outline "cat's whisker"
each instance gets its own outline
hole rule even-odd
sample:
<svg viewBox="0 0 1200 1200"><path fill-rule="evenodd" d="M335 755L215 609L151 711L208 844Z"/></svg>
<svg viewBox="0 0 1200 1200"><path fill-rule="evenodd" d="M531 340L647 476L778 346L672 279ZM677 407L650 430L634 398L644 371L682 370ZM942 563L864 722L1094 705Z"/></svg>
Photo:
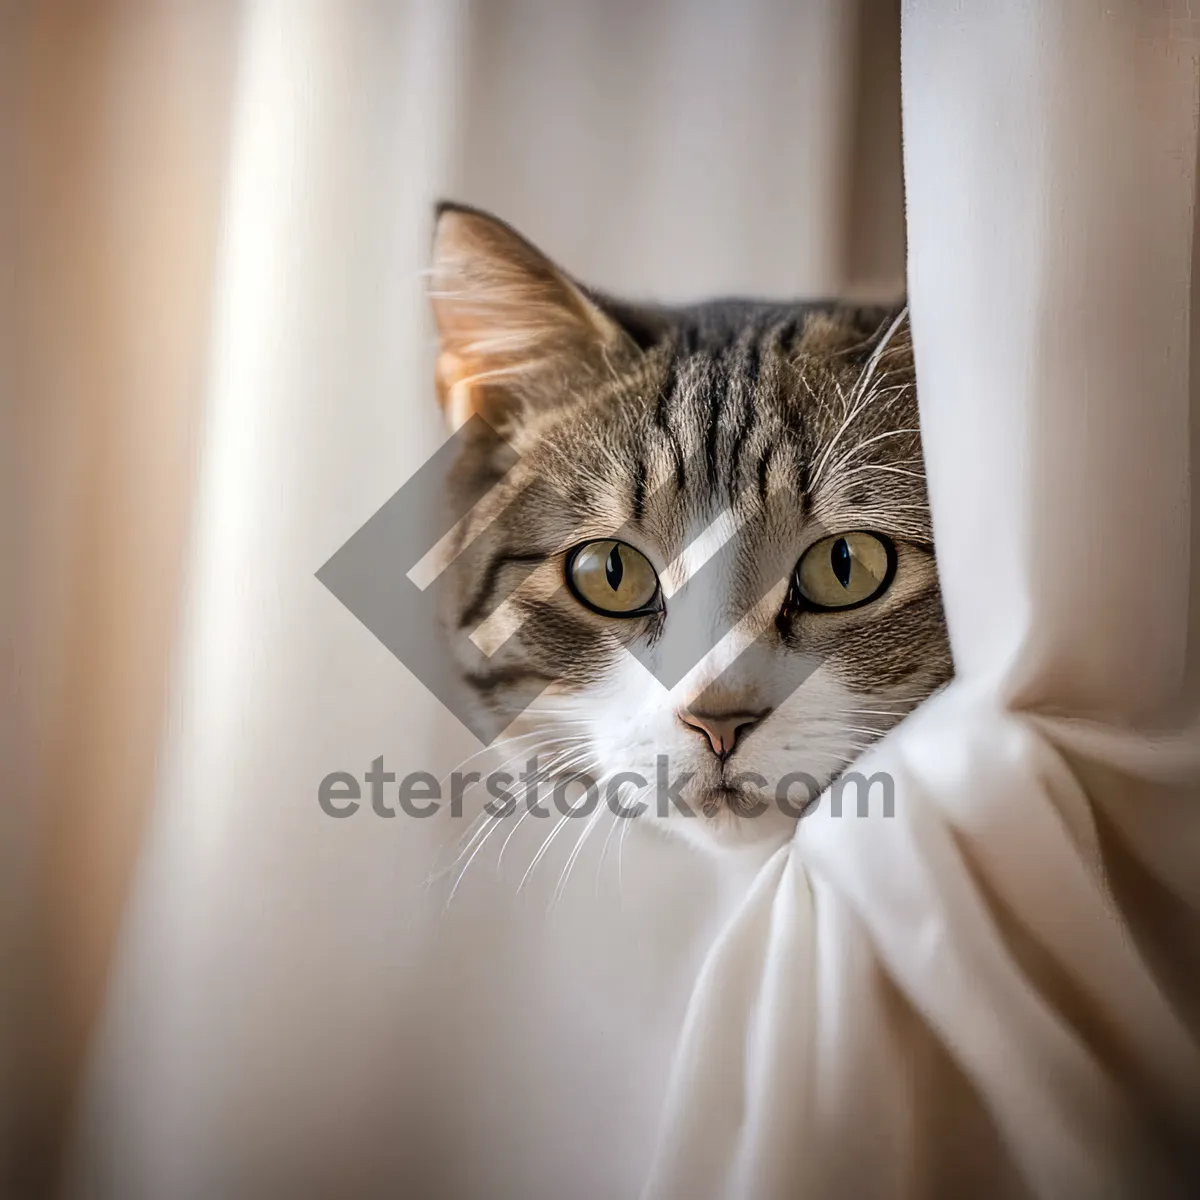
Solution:
<svg viewBox="0 0 1200 1200"><path fill-rule="evenodd" d="M443 871L438 873L437 877L452 869L463 856L469 852L479 832L477 826L488 818L496 815L489 813L485 807L484 811L478 816L460 840L467 840L467 844L452 863ZM497 765L490 773L494 777L505 772L505 768L529 751L525 750L518 752ZM474 782L471 787L478 786Z"/></svg>
<svg viewBox="0 0 1200 1200"><path fill-rule="evenodd" d="M451 776L463 773L465 768L471 764L487 756L509 748L518 742L524 742L538 738L547 738L547 730L539 729L505 739L501 742L486 746L468 756L443 776L439 782L443 786ZM495 772L501 770L519 756L519 751L494 769Z"/></svg>
<svg viewBox="0 0 1200 1200"><path fill-rule="evenodd" d="M902 327L908 316L908 309L906 304L896 316L870 355L864 368L857 386L860 393L866 390L874 375L877 367L899 329Z"/></svg>
<svg viewBox="0 0 1200 1200"><path fill-rule="evenodd" d="M505 854L510 844L521 826L534 812L538 797L536 795L531 798L527 795L523 811L517 819L502 844L495 866L497 874L501 870ZM539 788L541 783L545 781L545 775L541 775L535 786ZM557 765L549 769L556 770L564 769ZM506 816L511 817L511 812Z"/></svg>
<svg viewBox="0 0 1200 1200"><path fill-rule="evenodd" d="M811 476L810 487L814 491L824 477L825 469L844 433L872 400L875 394L874 390L868 391L868 387L874 376L876 367L897 331L907 318L907 305L898 314L870 356L851 394L851 404L849 413L826 447ZM843 395L838 384L839 396Z"/></svg>
<svg viewBox="0 0 1200 1200"><path fill-rule="evenodd" d="M535 732L545 732L552 722L555 728L566 728L586 730L592 727L592 720L585 716L574 716L574 709L534 709L525 711L524 717L532 723L536 722ZM506 737L505 741L512 740Z"/></svg>
<svg viewBox="0 0 1200 1200"><path fill-rule="evenodd" d="M928 698L925 693L894 697L880 696L870 697L870 703L880 707L871 709L852 707L841 707L831 714L836 720L842 716L863 712L868 713L881 712L885 715L893 715L894 710L889 706L895 705L903 714L911 711L912 706Z"/></svg>
<svg viewBox="0 0 1200 1200"><path fill-rule="evenodd" d="M614 812L612 816L612 822L603 842L597 865L595 884L595 890L597 897L600 892L600 885L603 867L613 835L620 826L622 820L631 818L623 818Z"/></svg>
<svg viewBox="0 0 1200 1200"><path fill-rule="evenodd" d="M571 818L571 812L562 814L542 843L525 872L517 888L518 893L522 891L537 866L549 849L556 836Z"/></svg>
<svg viewBox="0 0 1200 1200"><path fill-rule="evenodd" d="M894 523L894 513L899 512L913 511L927 513L931 510L926 503L897 503L893 504L889 503L885 508L865 508L856 509L856 516L860 519L870 519L879 518L884 521ZM920 526L913 526L915 530Z"/></svg>
<svg viewBox="0 0 1200 1200"><path fill-rule="evenodd" d="M516 834L521 825L533 812L533 805L527 802L524 809L503 841L496 863L496 872L500 871L509 844ZM557 765L552 765L545 770L558 770L562 768ZM540 777L537 783L544 782L545 774L539 772ZM506 814L506 819L512 814Z"/></svg>
<svg viewBox="0 0 1200 1200"><path fill-rule="evenodd" d="M629 830L633 823L633 819L631 818L626 820L625 825L618 838L617 849L617 857L618 889L619 893L623 896L624 892L623 881L623 854L624 846L629 834Z"/></svg>
<svg viewBox="0 0 1200 1200"><path fill-rule="evenodd" d="M840 478L847 479L864 472L880 472L899 475L917 480L925 484L926 476L921 472L909 470L905 468L888 464L860 464L860 465L844 472Z"/></svg>
<svg viewBox="0 0 1200 1200"><path fill-rule="evenodd" d="M540 734L541 740L531 747L526 746L514 753L499 766L494 773L509 767L519 759L524 758L528 762L546 755L552 758L557 755L576 751L590 742L588 735L559 733L555 731L541 730Z"/></svg>
<svg viewBox="0 0 1200 1200"><path fill-rule="evenodd" d="M840 476L846 465L850 463L856 455L868 447L884 440L902 436L919 436L919 429L913 428L889 429L871 436L863 441L856 443L839 459L833 465L832 471L835 476ZM815 475L811 487L817 487Z"/></svg>
<svg viewBox="0 0 1200 1200"><path fill-rule="evenodd" d="M497 817L492 817L486 832L459 873L446 900L443 912L448 911L456 893L472 863L496 830L502 823L503 818Z"/></svg>
<svg viewBox="0 0 1200 1200"><path fill-rule="evenodd" d="M484 836L489 822L496 819L494 815L485 810L479 814L459 840L459 851L455 858L443 868L431 870L425 886L430 887L454 869L471 851L479 837Z"/></svg>
<svg viewBox="0 0 1200 1200"><path fill-rule="evenodd" d="M525 809L521 814L504 840L496 862L496 871L499 872L502 866L503 860L509 844L512 840L523 823L533 812L532 806L526 805Z"/></svg>
<svg viewBox="0 0 1200 1200"><path fill-rule="evenodd" d="M638 818L631 815L623 816L616 812L612 812L613 819L603 844L597 866L596 883L596 893L599 894L600 882L603 868L614 834L620 832L617 838L618 848L618 855L625 828ZM618 806L626 812L638 805L651 790L652 785L648 783L634 790L628 799L621 800ZM621 892L620 861L618 857L618 891Z"/></svg>
<svg viewBox="0 0 1200 1200"><path fill-rule="evenodd" d="M552 900L552 904L557 904L562 898L572 870L578 860L583 847L589 835L596 826L604 811L603 806L598 803L596 809L588 821L569 856L556 886Z"/></svg>
<svg viewBox="0 0 1200 1200"><path fill-rule="evenodd" d="M579 728L592 728L592 721L584 716L570 716L570 709L551 710L540 710L532 715L541 722L554 721L558 727Z"/></svg>
<svg viewBox="0 0 1200 1200"><path fill-rule="evenodd" d="M833 413L828 403L824 394L817 391L812 385L806 375L801 375L801 382L811 400L832 417Z"/></svg>
<svg viewBox="0 0 1200 1200"><path fill-rule="evenodd" d="M511 814L498 815L490 814L485 811L484 816L490 819L480 836L476 833L477 844L459 873L446 902L447 909L472 863L496 830ZM539 783L543 781L547 772L567 769L586 761L586 753L578 753L547 766L544 772L539 772L537 778ZM532 807L527 805L526 810L510 832L502 845L501 856L503 855L504 849L520 824L532 811ZM499 867L499 859L496 866Z"/></svg>
<svg viewBox="0 0 1200 1200"><path fill-rule="evenodd" d="M504 821L505 816L488 812L485 807L460 840L461 849L455 859L446 867L431 874L427 882L428 887L448 873L468 854L472 859L484 840L490 835L491 829L489 822ZM511 756L494 768L491 774L498 775L508 766L528 751L524 749ZM463 872L467 869L464 865Z"/></svg>

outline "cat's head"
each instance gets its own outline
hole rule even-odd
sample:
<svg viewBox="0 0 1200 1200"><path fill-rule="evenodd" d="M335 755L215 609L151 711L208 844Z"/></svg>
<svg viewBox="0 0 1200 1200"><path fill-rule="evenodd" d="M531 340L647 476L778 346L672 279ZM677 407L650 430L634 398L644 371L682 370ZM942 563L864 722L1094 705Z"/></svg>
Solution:
<svg viewBox="0 0 1200 1200"><path fill-rule="evenodd" d="M459 512L447 629L464 654L464 676L474 700L502 729L600 782L629 771L616 803L707 845L755 843L788 835L805 800L949 677L951 666L935 568L918 426L911 342L902 310L724 300L678 310L616 304L579 285L505 224L476 210L443 205L437 218L431 293L439 336L437 391L452 427L471 431L451 479Z"/></svg>

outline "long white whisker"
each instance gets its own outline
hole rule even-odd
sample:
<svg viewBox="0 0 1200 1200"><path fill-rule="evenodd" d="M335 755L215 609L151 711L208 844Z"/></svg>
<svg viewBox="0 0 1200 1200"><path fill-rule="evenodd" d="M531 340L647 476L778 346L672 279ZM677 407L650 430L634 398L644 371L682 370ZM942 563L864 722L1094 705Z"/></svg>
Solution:
<svg viewBox="0 0 1200 1200"><path fill-rule="evenodd" d="M584 741L583 735L569 735L563 737L543 729L540 729L506 739L502 742L485 747L469 756L441 778L440 782L443 786L452 775L464 773L463 768L487 755L502 749L508 749L518 743L525 743L535 739L543 739L549 745L554 741ZM520 756L524 751L518 750L492 769L493 774L498 773Z"/></svg>
<svg viewBox="0 0 1200 1200"><path fill-rule="evenodd" d="M629 828L632 824L632 820L627 820L618 838L617 847L618 881L618 890L622 897L624 893L623 880L623 853L624 845L629 833Z"/></svg>
<svg viewBox="0 0 1200 1200"><path fill-rule="evenodd" d="M496 828L500 826L505 818L500 816L494 816L485 812L484 815L490 817L490 822L480 836L476 834L477 842L466 862L459 873L455 882L447 899L445 907L448 909L462 881L473 862L493 834ZM586 753L577 753L568 757L567 761L573 764L585 761L587 756ZM533 809L528 807L525 815L524 813L521 820ZM503 846L507 845L507 837L500 852L503 853ZM546 769L563 769L557 765L556 767ZM538 778L545 778L540 772ZM509 838L513 835L510 831ZM516 822L519 826L520 821ZM545 846L542 847L544 852Z"/></svg>
<svg viewBox="0 0 1200 1200"><path fill-rule="evenodd" d="M566 885L572 870L579 857L584 844L590 834L595 827L604 810L602 805L598 802L596 808L571 852L561 873L552 898L552 903L557 904L565 893Z"/></svg>
<svg viewBox="0 0 1200 1200"><path fill-rule="evenodd" d="M848 716L867 715L887 717L900 717L906 714L902 713L904 712L883 710L853 709L840 710L839 716Z"/></svg>
<svg viewBox="0 0 1200 1200"><path fill-rule="evenodd" d="M503 863L504 856L509 844L517 832L523 822L532 814L533 810L532 805L526 805L525 809L514 824L502 844L500 852L497 858L496 869L498 873Z"/></svg>
<svg viewBox="0 0 1200 1200"><path fill-rule="evenodd" d="M496 867L498 871L501 867L506 850L521 824L533 813L533 803L527 802L525 806L525 810L518 819L504 840L497 861ZM545 776L550 770L560 771L568 768L566 764L556 764L546 769L539 779L539 783L544 782ZM587 761L584 757L580 756L572 760L577 764Z"/></svg>
<svg viewBox="0 0 1200 1200"><path fill-rule="evenodd" d="M596 886L596 891L599 895L600 881L604 863L614 834L635 820L635 816L622 816L614 811L612 823L603 843L599 860L597 865ZM617 806L627 811L637 805L641 800L651 789L651 785L648 783L642 787L635 789L632 793L629 800L622 800L618 797L619 802ZM618 847L622 837L618 837Z"/></svg>
<svg viewBox="0 0 1200 1200"><path fill-rule="evenodd" d="M834 450L846 430L872 400L874 393L867 391L880 359L907 315L906 305L893 321L872 353L859 376L848 403L849 413L827 446L811 476L810 490L814 489L823 476L825 468Z"/></svg>
<svg viewBox="0 0 1200 1200"><path fill-rule="evenodd" d="M919 435L919 429L915 428L891 429L875 435L861 442L856 443L833 465L833 473L835 478L853 458L865 448L880 441L900 436L911 435ZM818 477L814 474L810 488L815 488ZM826 460L823 456L822 463Z"/></svg>
<svg viewBox="0 0 1200 1200"><path fill-rule="evenodd" d="M925 482L927 476L922 472L914 471L889 464L880 464L871 463L860 465L840 473L840 478L844 480L862 472L872 471L899 475Z"/></svg>
<svg viewBox="0 0 1200 1200"><path fill-rule="evenodd" d="M562 814L538 850L517 887L518 893L522 890L535 869L546 853L558 833L572 816L571 812Z"/></svg>
<svg viewBox="0 0 1200 1200"><path fill-rule="evenodd" d="M476 840L483 831L483 826L489 818L493 818L494 814L488 812L486 806L460 840L460 851L454 860L445 868L434 873L428 882L432 882L454 868L461 859L471 851ZM529 751L523 750L513 755L496 766L490 773L493 776L499 775L514 761ZM539 750L533 757L538 757Z"/></svg>
<svg viewBox="0 0 1200 1200"><path fill-rule="evenodd" d="M478 844L459 873L447 898L443 911L448 911L456 893L472 863L494 832L502 824L502 817L493 817L485 835L480 839Z"/></svg>

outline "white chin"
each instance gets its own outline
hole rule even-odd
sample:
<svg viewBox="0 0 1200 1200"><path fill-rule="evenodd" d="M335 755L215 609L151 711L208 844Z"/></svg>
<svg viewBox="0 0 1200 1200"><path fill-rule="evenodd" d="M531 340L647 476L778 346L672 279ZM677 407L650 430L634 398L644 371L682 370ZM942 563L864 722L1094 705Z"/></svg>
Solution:
<svg viewBox="0 0 1200 1200"><path fill-rule="evenodd" d="M692 816L673 811L665 816L647 810L644 817L651 825L669 836L678 837L693 845L710 853L724 853L745 850L772 849L789 841L794 834L798 820L769 803L765 811L756 815L738 815L723 805L714 816L705 816L698 811Z"/></svg>

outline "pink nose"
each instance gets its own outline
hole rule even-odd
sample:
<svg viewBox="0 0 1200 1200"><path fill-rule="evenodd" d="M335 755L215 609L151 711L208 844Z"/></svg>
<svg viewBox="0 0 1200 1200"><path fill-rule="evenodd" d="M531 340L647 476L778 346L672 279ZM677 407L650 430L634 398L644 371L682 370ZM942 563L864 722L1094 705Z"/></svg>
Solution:
<svg viewBox="0 0 1200 1200"><path fill-rule="evenodd" d="M711 714L685 710L679 714L681 722L704 735L713 753L723 761L732 754L739 739L753 727L764 719L769 710L757 713L731 713Z"/></svg>

